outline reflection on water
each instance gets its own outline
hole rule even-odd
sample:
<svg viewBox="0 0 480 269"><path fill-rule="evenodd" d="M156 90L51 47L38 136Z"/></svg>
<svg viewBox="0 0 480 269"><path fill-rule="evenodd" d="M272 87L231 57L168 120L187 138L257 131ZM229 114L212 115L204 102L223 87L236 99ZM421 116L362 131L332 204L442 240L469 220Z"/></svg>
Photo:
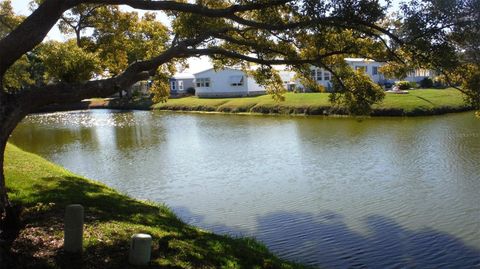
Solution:
<svg viewBox="0 0 480 269"><path fill-rule="evenodd" d="M134 197L168 203L186 221L215 231L256 236L282 256L311 264L343 268L354 267L383 268L387 267L448 268L464 268L480 266L480 122L470 113L424 118L367 119L360 121L346 118L256 117L228 115L198 115L149 112L81 111L75 112L34 115L27 118L16 130L11 141L24 149L37 153L82 175L99 180Z"/></svg>

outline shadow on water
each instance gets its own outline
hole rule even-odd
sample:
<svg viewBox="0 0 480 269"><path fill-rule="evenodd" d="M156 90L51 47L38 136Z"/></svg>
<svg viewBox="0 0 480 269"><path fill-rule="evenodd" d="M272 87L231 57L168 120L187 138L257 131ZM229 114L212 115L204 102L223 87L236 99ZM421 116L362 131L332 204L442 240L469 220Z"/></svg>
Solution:
<svg viewBox="0 0 480 269"><path fill-rule="evenodd" d="M429 228L414 230L404 227L392 219L378 215L372 215L365 218L363 224L366 231L362 233L349 228L343 216L332 212L326 212L318 214L287 212L277 212L258 217L256 229L253 233L219 224L206 224L203 216L194 214L184 207L178 207L173 210L184 219L195 225L199 225L215 232L233 235L250 235L264 243L274 252L285 258L318 267L327 268L480 268L480 250L468 246L461 240L449 234Z"/></svg>

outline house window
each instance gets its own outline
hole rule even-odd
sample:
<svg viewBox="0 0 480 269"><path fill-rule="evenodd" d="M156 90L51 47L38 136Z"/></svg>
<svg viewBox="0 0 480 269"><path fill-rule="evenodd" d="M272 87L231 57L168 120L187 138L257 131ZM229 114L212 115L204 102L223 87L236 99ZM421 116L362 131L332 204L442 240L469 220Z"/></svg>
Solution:
<svg viewBox="0 0 480 269"><path fill-rule="evenodd" d="M314 69L312 70L311 71L311 78L314 80L316 80L316 71L318 70Z"/></svg>
<svg viewBox="0 0 480 269"><path fill-rule="evenodd" d="M331 79L331 73L327 71L325 71L323 72L324 76L324 80L326 81L330 81Z"/></svg>
<svg viewBox="0 0 480 269"><path fill-rule="evenodd" d="M244 82L244 77L242 76L231 76L230 78L229 76L229 81L231 86L243 86Z"/></svg>
<svg viewBox="0 0 480 269"><path fill-rule="evenodd" d="M184 87L183 86L183 81L178 81L178 87L179 91L183 91Z"/></svg>
<svg viewBox="0 0 480 269"><path fill-rule="evenodd" d="M356 65L355 70L363 70L363 72L367 73L368 71L367 66L357 66Z"/></svg>
<svg viewBox="0 0 480 269"><path fill-rule="evenodd" d="M373 66L372 69L372 75L378 75L378 67L377 66Z"/></svg>
<svg viewBox="0 0 480 269"><path fill-rule="evenodd" d="M210 78L200 78L196 79L196 86L199 87L210 87Z"/></svg>
<svg viewBox="0 0 480 269"><path fill-rule="evenodd" d="M171 81L171 90L174 91L176 90L176 86L175 81Z"/></svg>

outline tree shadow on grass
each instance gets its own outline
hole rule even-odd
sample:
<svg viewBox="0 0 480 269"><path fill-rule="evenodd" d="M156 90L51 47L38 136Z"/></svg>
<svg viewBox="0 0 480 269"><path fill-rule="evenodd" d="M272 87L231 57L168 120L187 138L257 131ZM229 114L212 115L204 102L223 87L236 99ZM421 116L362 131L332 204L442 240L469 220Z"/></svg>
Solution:
<svg viewBox="0 0 480 269"><path fill-rule="evenodd" d="M42 183L35 184L33 187L36 191L29 197L33 204L38 203L47 204L54 203L53 210L57 210L64 211L65 207L70 204L80 204L84 206L86 219L88 221L95 221L99 222L108 221L117 221L130 222L143 225L166 226L171 226L180 225L181 221L166 207L160 208L156 205L146 202L142 202L131 198L103 185L91 182L86 183L85 179L74 177L51 177L42 179ZM45 186L44 182L55 182L56 187Z"/></svg>
<svg viewBox="0 0 480 269"><path fill-rule="evenodd" d="M12 248L12 253L16 256L14 268L123 268L134 268L128 265L128 252L131 235L135 233L147 233L153 236L152 262L149 268L217 268L226 266L244 268L279 268L285 263L275 257L262 245L250 239L235 239L202 231L184 223L166 207L132 199L100 184L96 184L77 177L49 177L40 179L33 187L33 192L28 195L29 201L25 206L23 217L25 226ZM81 258L63 253L63 217L66 204L83 204L85 211L84 250Z"/></svg>
<svg viewBox="0 0 480 269"><path fill-rule="evenodd" d="M365 232L361 233L351 229L341 215L331 212L325 212L317 214L290 212L276 212L258 217L256 230L253 235L281 257L318 267L327 268L480 268L480 250L474 248L467 245L461 240L449 234L429 228L414 230L403 227L392 219L377 215L368 216L363 221ZM204 224L202 217L191 213L185 208L181 208L180 215L187 219L200 220L194 224L209 228L216 232L232 234L247 234L244 231L218 224Z"/></svg>
<svg viewBox="0 0 480 269"><path fill-rule="evenodd" d="M434 106L436 105L436 104L429 100L425 98L420 96L415 96L418 98Z"/></svg>

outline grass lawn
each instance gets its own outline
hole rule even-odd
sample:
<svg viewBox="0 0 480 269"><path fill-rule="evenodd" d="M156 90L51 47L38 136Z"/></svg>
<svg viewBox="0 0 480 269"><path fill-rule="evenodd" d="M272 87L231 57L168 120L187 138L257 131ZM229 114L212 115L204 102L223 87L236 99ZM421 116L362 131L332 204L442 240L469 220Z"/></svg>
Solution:
<svg viewBox="0 0 480 269"><path fill-rule="evenodd" d="M410 90L408 94L401 94L387 93L386 97L381 104L376 105L374 108L381 109L388 108L403 109L406 113L422 110L432 110L445 108L460 109L466 107L462 93L455 89L445 89L441 90L435 89L427 89L425 90Z"/></svg>
<svg viewBox="0 0 480 269"><path fill-rule="evenodd" d="M133 199L103 185L76 175L36 155L25 152L12 145L7 145L5 169L9 194L12 201L23 206L22 219L24 226L12 248L13 256L16 261L12 268L128 268L127 262L130 235L141 232L152 234L153 244L151 268L303 268L302 266L281 260L270 253L266 247L252 239L246 238L235 239L210 233L188 225L179 220L166 206ZM81 258L73 259L63 253L63 219L65 205L79 203L85 206L84 252Z"/></svg>
<svg viewBox="0 0 480 269"><path fill-rule="evenodd" d="M254 97L209 99L193 97L188 97L176 99L171 99L167 102L153 105L153 109L166 110L203 111L231 112L236 113L240 112L263 113L298 114L312 114L310 115L337 113L342 114L341 109L332 112L328 93L287 93L285 102L276 102L268 95ZM427 115L458 111L464 111L470 109L464 102L462 94L458 90L452 89L423 89L421 90L411 90L409 94L401 94L387 93L385 98L382 103L375 105L372 115L391 115L400 116Z"/></svg>

